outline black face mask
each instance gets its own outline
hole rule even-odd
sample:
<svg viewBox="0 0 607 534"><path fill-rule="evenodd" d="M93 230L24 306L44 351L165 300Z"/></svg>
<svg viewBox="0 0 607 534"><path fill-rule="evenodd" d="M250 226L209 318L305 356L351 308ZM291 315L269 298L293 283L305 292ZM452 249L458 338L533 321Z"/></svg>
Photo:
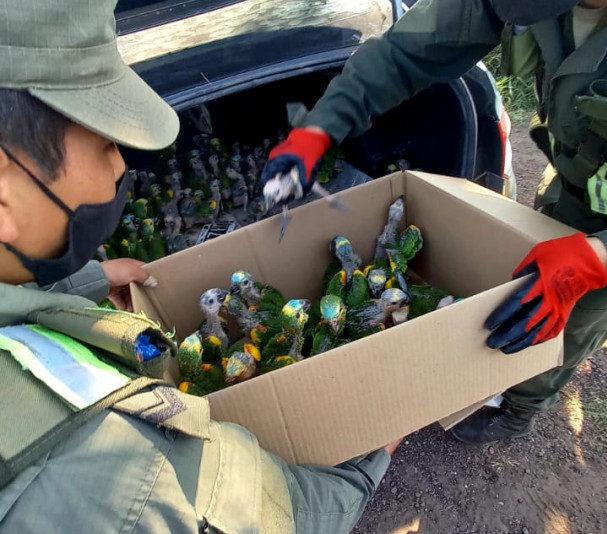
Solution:
<svg viewBox="0 0 607 534"><path fill-rule="evenodd" d="M24 171L50 200L58 206L67 214L69 219L67 249L61 257L54 259L39 259L28 257L10 245L5 243L5 247L19 258L24 267L33 274L38 285L43 286L51 284L70 276L85 266L88 261L92 259L97 249L111 236L118 225L127 200L127 194L132 185L133 180L126 171L119 184L115 198L109 202L101 204L87 204L79 206L75 211L70 209L33 174L6 149L2 147L8 157Z"/></svg>
<svg viewBox="0 0 607 534"><path fill-rule="evenodd" d="M546 20L554 18L568 11L580 2L580 0L492 0L493 7L497 15L503 22L523 26L528 26Z"/></svg>

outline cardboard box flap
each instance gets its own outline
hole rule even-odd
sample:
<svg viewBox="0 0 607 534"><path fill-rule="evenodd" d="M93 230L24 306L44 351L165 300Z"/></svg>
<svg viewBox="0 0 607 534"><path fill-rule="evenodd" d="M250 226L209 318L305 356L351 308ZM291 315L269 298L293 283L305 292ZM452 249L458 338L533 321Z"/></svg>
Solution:
<svg viewBox="0 0 607 534"><path fill-rule="evenodd" d="M423 252L413 261L413 268L427 281L450 292L459 297L467 297L509 281L513 271L533 246L540 241L568 235L575 231L571 228L468 181L420 173L407 172L407 209L409 219L419 226L425 236ZM487 254L488 249L493 250L493 254Z"/></svg>

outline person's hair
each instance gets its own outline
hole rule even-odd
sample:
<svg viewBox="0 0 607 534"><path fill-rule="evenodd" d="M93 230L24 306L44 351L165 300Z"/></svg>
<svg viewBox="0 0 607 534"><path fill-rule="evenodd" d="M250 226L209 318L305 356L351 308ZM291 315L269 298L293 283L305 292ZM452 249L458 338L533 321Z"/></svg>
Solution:
<svg viewBox="0 0 607 534"><path fill-rule="evenodd" d="M43 174L40 178L49 181L54 180L64 163L65 151L64 140L66 128L70 123L68 119L25 91L4 88L0 88L0 144L23 151L32 159Z"/></svg>

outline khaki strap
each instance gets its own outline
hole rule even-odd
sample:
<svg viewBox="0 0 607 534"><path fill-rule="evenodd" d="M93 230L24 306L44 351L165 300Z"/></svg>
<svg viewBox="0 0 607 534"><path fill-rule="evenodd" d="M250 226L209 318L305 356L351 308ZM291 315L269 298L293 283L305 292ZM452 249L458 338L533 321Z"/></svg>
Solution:
<svg viewBox="0 0 607 534"><path fill-rule="evenodd" d="M200 478L195 504L197 515L205 519L214 527L228 534L252 534L260 532L262 496L262 469L259 445L256 438L241 427L228 423L210 422L211 439L204 444Z"/></svg>
<svg viewBox="0 0 607 534"><path fill-rule="evenodd" d="M163 386L156 387L149 391L145 391L121 400L114 405L113 409L136 417L157 426L161 426L205 441L211 438L210 423L210 409L207 399L186 394L172 387Z"/></svg>
<svg viewBox="0 0 607 534"><path fill-rule="evenodd" d="M5 486L22 471L28 467L50 451L93 417L123 399L151 385L162 383L161 381L143 377L134 380L124 387L111 394L92 406L70 415L34 442L10 458L0 457L0 488Z"/></svg>

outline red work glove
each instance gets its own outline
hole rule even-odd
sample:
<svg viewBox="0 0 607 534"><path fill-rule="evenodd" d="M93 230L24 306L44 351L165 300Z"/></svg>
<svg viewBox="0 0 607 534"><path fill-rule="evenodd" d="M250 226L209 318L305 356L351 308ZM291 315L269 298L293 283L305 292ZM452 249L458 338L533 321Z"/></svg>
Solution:
<svg viewBox="0 0 607 534"><path fill-rule="evenodd" d="M292 130L286 140L278 145L270 152L268 161L262 173L262 180L264 184L278 173L286 174L294 167L298 168L300 181L304 193L308 193L314 183L313 170L323 155L330 146L331 142L330 137L324 133L307 129L296 128Z"/></svg>
<svg viewBox="0 0 607 534"><path fill-rule="evenodd" d="M588 243L583 232L571 236L537 244L512 274L515 278L534 273L531 278L490 315L486 322L486 327L493 331L487 341L488 347L501 349L505 353L509 354L556 337L564 328L574 305L586 292L607 286L607 270L593 249Z"/></svg>

